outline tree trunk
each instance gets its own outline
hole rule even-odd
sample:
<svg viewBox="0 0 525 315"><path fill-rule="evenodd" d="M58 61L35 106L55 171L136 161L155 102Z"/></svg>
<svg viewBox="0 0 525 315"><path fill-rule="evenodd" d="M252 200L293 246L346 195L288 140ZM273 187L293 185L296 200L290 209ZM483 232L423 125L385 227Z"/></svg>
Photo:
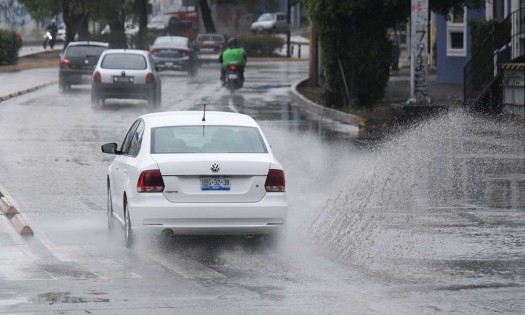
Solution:
<svg viewBox="0 0 525 315"><path fill-rule="evenodd" d="M201 14L205 28L206 32L209 33L215 33L216 31L214 23L211 15L211 11L209 6L207 0L199 0L199 3Z"/></svg>
<svg viewBox="0 0 525 315"><path fill-rule="evenodd" d="M318 37L314 27L312 23L310 24L309 53L310 57L309 62L309 86L318 86L319 82L318 83L319 73L318 62L319 57L318 52Z"/></svg>
<svg viewBox="0 0 525 315"><path fill-rule="evenodd" d="M137 35L136 48L146 50L148 49L147 34L147 13L148 15L147 8L148 0L137 0L138 2L136 6L138 10L139 16L139 31Z"/></svg>

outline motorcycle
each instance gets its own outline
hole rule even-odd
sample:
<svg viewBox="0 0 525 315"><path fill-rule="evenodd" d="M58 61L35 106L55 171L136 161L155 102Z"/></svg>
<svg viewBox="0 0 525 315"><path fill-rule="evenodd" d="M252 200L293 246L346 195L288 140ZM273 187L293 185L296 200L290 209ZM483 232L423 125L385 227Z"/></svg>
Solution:
<svg viewBox="0 0 525 315"><path fill-rule="evenodd" d="M43 48L46 49L49 44L49 46L52 50L53 48L56 40L54 36L52 35L50 31L46 31L44 35L44 37Z"/></svg>
<svg viewBox="0 0 525 315"><path fill-rule="evenodd" d="M233 94L235 90L240 89L243 85L244 82L241 74L240 70L237 65L229 65L226 70L225 83L226 88L230 91L231 94Z"/></svg>

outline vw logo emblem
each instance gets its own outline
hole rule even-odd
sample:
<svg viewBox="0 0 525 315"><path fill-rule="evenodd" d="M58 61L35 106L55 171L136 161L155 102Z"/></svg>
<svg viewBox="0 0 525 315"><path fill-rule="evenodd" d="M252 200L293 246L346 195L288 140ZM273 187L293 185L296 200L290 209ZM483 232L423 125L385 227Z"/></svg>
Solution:
<svg viewBox="0 0 525 315"><path fill-rule="evenodd" d="M217 173L220 169L219 165L217 164L213 164L210 169L211 169L212 172Z"/></svg>

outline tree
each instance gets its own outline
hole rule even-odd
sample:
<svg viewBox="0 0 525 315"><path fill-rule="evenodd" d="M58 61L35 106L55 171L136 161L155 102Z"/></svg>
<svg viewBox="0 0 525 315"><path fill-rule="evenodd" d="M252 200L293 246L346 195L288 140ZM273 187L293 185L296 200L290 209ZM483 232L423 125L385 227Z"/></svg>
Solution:
<svg viewBox="0 0 525 315"><path fill-rule="evenodd" d="M387 37L387 29L404 20L410 16L411 0L304 0L308 10L309 17L319 36L319 41L322 52L322 62L326 73L327 106L341 107L345 105L356 106L370 106L383 97L385 88L389 78L389 69L391 61L391 43ZM486 0L430 0L430 9L442 14L446 13L455 8L470 7L482 7Z"/></svg>
<svg viewBox="0 0 525 315"><path fill-rule="evenodd" d="M47 20L61 13L61 6L59 2L55 0L18 0L19 3L25 7L30 14L33 19L41 23L43 23Z"/></svg>

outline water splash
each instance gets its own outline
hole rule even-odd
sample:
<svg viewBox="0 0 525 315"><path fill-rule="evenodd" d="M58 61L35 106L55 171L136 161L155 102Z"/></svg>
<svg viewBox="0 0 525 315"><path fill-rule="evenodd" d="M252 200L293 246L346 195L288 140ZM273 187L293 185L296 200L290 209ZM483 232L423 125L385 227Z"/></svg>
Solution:
<svg viewBox="0 0 525 315"><path fill-rule="evenodd" d="M325 254L350 264L364 266L371 270L403 271L405 276L420 268L421 273L427 272L431 265L421 262L429 262L434 259L445 259L466 254L469 250L473 252L486 245L467 248L460 236L443 238L439 226L455 224L459 214L467 215L477 207L505 205L504 200L494 200L490 184L494 179L523 178L525 183L523 132L520 126L472 116L462 111L454 111L414 125L401 134L391 137L378 148L363 156L359 168L353 168L351 172L340 172L339 176L345 176L343 187L320 208L314 211L302 228L302 232ZM512 207L524 207L515 200L510 202Z"/></svg>

